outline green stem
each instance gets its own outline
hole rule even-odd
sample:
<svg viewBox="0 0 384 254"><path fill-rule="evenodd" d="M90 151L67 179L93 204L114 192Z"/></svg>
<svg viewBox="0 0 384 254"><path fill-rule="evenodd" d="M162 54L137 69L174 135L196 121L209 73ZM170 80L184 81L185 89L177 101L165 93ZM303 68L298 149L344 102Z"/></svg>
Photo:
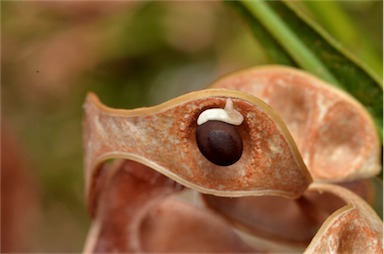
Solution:
<svg viewBox="0 0 384 254"><path fill-rule="evenodd" d="M383 76L382 70L381 55L379 54L374 54L375 50L370 39L367 37L362 38L360 34L356 31L362 31L360 25L350 18L343 10L339 1L305 1L304 4L332 35L332 36L345 44L350 46L351 49L355 49L355 54L361 58L375 71L375 75Z"/></svg>
<svg viewBox="0 0 384 254"><path fill-rule="evenodd" d="M323 64L297 36L274 12L263 0L252 1L242 0L241 1L249 10L265 27L272 35L285 49L289 54L297 63L300 67L339 87L343 87L338 81Z"/></svg>

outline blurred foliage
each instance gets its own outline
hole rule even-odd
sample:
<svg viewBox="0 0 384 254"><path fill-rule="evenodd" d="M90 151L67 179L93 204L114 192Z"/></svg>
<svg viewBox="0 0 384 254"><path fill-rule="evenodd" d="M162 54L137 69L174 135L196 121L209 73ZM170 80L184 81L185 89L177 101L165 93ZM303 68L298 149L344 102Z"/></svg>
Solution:
<svg viewBox="0 0 384 254"><path fill-rule="evenodd" d="M313 74L335 86L343 89L352 95L366 107L371 114L375 121L378 131L382 138L383 118L383 95L382 82L378 76L364 63L355 58L350 54L335 40L326 33L322 31L318 25L310 20L297 6L288 1L283 1L267 2L263 0L257 1L229 2L233 7L234 6L245 19L256 36L267 49L272 52L271 56L276 63L297 66ZM338 5L327 5L327 11L337 10ZM345 24L335 22L334 27Z"/></svg>
<svg viewBox="0 0 384 254"><path fill-rule="evenodd" d="M93 2L6 1L1 3L2 47L2 125L6 124L18 138L21 147L19 156L26 158L39 194L38 206L37 227L28 229L33 242L28 251L41 252L81 252L90 220L84 205L81 124L83 100L87 91L95 91L104 103L112 107L130 108L153 105L189 91L200 89L223 74L240 69L273 62L239 17L222 2L141 2L137 1ZM372 1L350 2L342 1L338 10L359 25L355 33L372 42L370 48L373 55L382 55L382 23L371 23L382 18L382 2ZM305 8L327 29L327 24L310 8ZM354 52L358 52L357 46L346 39L345 46ZM20 253L26 250L15 249Z"/></svg>
<svg viewBox="0 0 384 254"><path fill-rule="evenodd" d="M305 1L303 2L297 1L293 3L303 10L306 14L310 16L327 31L339 42L345 47L353 51L354 54L376 72L378 76L383 77L383 70L382 55L377 53L382 52L383 48L382 40L383 36L383 21L382 17L383 7L383 1L365 1L364 6L355 2L331 1ZM366 37L363 32L365 27L378 27L377 33L373 33ZM369 12L369 16L363 24L359 19L352 18L356 15L359 16L364 16Z"/></svg>

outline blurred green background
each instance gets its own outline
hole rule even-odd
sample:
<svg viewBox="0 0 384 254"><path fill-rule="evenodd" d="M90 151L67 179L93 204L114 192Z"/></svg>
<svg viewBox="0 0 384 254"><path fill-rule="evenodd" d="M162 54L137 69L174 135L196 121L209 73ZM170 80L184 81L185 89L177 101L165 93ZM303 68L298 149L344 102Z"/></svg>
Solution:
<svg viewBox="0 0 384 254"><path fill-rule="evenodd" d="M42 1L32 2L1 2L1 44L2 160L2 252L81 252L90 222L89 216L85 208L81 126L83 100L87 91L95 91L104 103L110 106L125 108L154 105L190 91L204 88L211 82L224 74L251 66L269 64L270 60L243 22L224 2L215 1L161 2L115 1L79 2ZM351 51L378 73L382 72L383 1L310 1L298 3L302 9Z"/></svg>

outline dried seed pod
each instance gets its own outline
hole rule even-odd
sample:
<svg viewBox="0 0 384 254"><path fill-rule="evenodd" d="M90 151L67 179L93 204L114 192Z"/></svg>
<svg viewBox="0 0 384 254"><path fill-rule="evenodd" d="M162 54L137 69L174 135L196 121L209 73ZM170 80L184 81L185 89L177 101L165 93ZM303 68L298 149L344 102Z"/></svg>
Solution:
<svg viewBox="0 0 384 254"><path fill-rule="evenodd" d="M274 196L228 198L218 197L210 195L203 195L205 203L209 208L215 211L226 219L250 238L254 246L267 249L273 252L303 252L325 220L334 212L347 204L336 196L325 193L321 195L313 195L308 191L302 196L295 200Z"/></svg>
<svg viewBox="0 0 384 254"><path fill-rule="evenodd" d="M251 246L255 246L274 252L303 252L305 249L307 253L379 253L383 251L382 246L382 222L376 213L367 203L354 193L340 186L327 184L312 184L301 198L295 200L278 197L265 196L261 197L245 197L233 199L204 195L204 199L208 207L224 217L243 232L243 236Z"/></svg>
<svg viewBox="0 0 384 254"><path fill-rule="evenodd" d="M148 214L143 223L142 234L143 244L145 247L145 252L160 253L196 253L204 251L206 253L251 253L260 252L260 250L249 246L239 237L226 221L215 214L179 201L175 198L168 198L162 202L151 211Z"/></svg>
<svg viewBox="0 0 384 254"><path fill-rule="evenodd" d="M329 193L334 195L345 201L347 205L333 213L323 224L307 248L305 253L383 253L383 224L380 218L370 206L358 196L346 189L338 186L327 184L313 184L309 189L309 191L320 193Z"/></svg>
<svg viewBox="0 0 384 254"><path fill-rule="evenodd" d="M92 202L94 220L90 229L84 249L84 253L103 253L120 252L124 253L139 252L144 252L139 238L140 224L145 214L164 198L181 190L181 186L168 178L146 166L133 161L118 160L111 165L104 165L102 171L95 178L97 185L97 190L89 202Z"/></svg>
<svg viewBox="0 0 384 254"><path fill-rule="evenodd" d="M87 193L89 197L93 196L95 182L93 178L97 175L101 164L106 160L112 158L124 158L136 161L152 168L185 186L201 192L221 196L268 195L276 195L290 197L297 197L306 189L311 179L292 138L282 121L269 106L256 98L245 93L223 89L211 89L191 93L177 98L155 107L130 110L115 110L102 105L94 94L90 94L85 102L84 137ZM201 112L210 108L223 108L228 98L233 101L233 105L244 117L244 121L237 129L243 139L243 155L236 163L223 168L208 161L200 152L195 139L195 134L197 125L196 121Z"/></svg>
<svg viewBox="0 0 384 254"><path fill-rule="evenodd" d="M92 228L87 238L84 253L174 253L221 252L243 253L244 252L253 253L261 251L247 245L235 232L227 222L208 210L196 207L179 200L175 195L182 190L181 186L165 176L148 167L133 161L119 160L110 165L106 166L103 178L102 191L98 197L99 201Z"/></svg>
<svg viewBox="0 0 384 254"><path fill-rule="evenodd" d="M322 252L382 252L382 223L373 210L361 199L344 188L334 185L314 184L304 193L311 180L293 140L283 122L268 105L248 94L222 89L210 89L185 95L155 107L130 110L115 110L102 105L94 94L90 94L85 104L84 135L87 192L89 208L95 219L88 238L85 252L176 252L204 250L210 252L222 251L251 252L266 250L277 252L291 251ZM369 175L378 170L377 151L378 141L371 119L361 106L346 95L328 86L307 74L289 68L275 67L266 67L221 80L216 85L254 93L276 106L288 124L317 181L334 181L347 180ZM182 185L204 193L204 201L211 210L199 209L182 203L170 197L181 191ZM347 185L368 200L373 200L371 184L354 182ZM352 119L360 130L356 135L362 142L336 134L350 125ZM110 158L124 158L130 160L110 167L103 163ZM238 228L239 237L222 218L215 218L212 209ZM213 228L215 233L206 230L197 236L194 232L199 228ZM221 133L219 137L207 142L216 130ZM173 240L176 236L184 241L183 247ZM347 114L344 119L336 119L341 114ZM326 157L332 152L338 155L330 158ZM345 168L337 169L344 163L348 164ZM295 200L285 198L301 196ZM212 150L208 154L206 147ZM327 123L324 127L320 121Z"/></svg>
<svg viewBox="0 0 384 254"><path fill-rule="evenodd" d="M369 177L378 173L381 169L380 144L376 129L370 115L360 103L347 94L309 74L293 68L278 66L265 66L251 69L235 73L219 80L212 85L213 88L225 88L243 91L258 97L270 105L283 119L287 125L298 146L299 150L315 181L338 182Z"/></svg>

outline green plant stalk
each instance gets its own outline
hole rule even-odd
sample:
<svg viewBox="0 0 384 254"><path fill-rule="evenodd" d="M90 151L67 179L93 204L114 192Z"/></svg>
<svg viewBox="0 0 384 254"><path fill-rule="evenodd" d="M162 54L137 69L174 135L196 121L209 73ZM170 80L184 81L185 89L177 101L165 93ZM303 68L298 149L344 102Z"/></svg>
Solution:
<svg viewBox="0 0 384 254"><path fill-rule="evenodd" d="M301 41L284 23L270 8L263 0L254 1L240 0L259 20L263 24L276 40L278 40L293 59L304 69L337 86L343 89L343 87L324 65Z"/></svg>
<svg viewBox="0 0 384 254"><path fill-rule="evenodd" d="M291 59L293 64L287 64L297 66L310 72L331 84L348 92L361 102L372 115L377 126L378 132L381 138L383 137L382 122L382 88L381 81L366 65L357 62L355 58L341 49L339 45L328 36L319 32L309 20L295 11L292 7L291 2L275 2L267 3L263 0L251 1L242 0L237 2L237 6L245 8L238 8L239 11L250 24L252 28L255 26L260 29L252 32L258 36L257 31L264 29L266 34L261 33L267 41L278 43L271 45L263 45L271 52L278 53L272 50L277 45L286 52L278 51ZM309 33L308 37L298 30L301 29ZM286 21L281 14L288 14ZM280 59L272 55L278 63ZM289 13L288 9L293 12ZM249 16L253 16L253 20Z"/></svg>
<svg viewBox="0 0 384 254"><path fill-rule="evenodd" d="M357 34L351 22L345 13L341 8L339 2L335 1L320 1L322 2L314 1L309 1L307 2L303 2L304 6L310 9L312 13L329 32L336 38L342 41L353 43L356 38Z"/></svg>
<svg viewBox="0 0 384 254"><path fill-rule="evenodd" d="M362 31L361 28L356 30L357 23L348 16L341 8L340 2L336 1L304 1L303 4L311 10L314 15L334 37L360 52L355 53L368 63L370 68L375 71L375 75L383 76L382 67L380 55L376 54L370 40L366 38L362 39L360 35L357 31Z"/></svg>

